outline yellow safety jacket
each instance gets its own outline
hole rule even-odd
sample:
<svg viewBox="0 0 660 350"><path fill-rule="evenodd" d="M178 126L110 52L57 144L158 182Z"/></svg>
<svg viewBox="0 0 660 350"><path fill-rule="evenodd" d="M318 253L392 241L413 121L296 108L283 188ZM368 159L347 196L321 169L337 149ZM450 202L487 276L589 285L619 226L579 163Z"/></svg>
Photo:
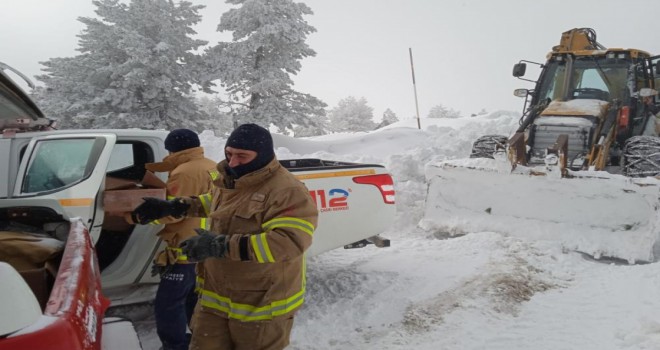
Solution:
<svg viewBox="0 0 660 350"><path fill-rule="evenodd" d="M167 183L167 199L186 196L196 196L209 192L213 186L211 175L217 163L204 157L204 151L202 147L195 147L173 153L165 157L162 162L145 164L146 169L155 172L169 172ZM165 217L151 222L148 224L164 224L165 226L158 234L167 244L166 250L159 253L154 261L158 264L162 265L187 262L187 257L181 254L180 243L192 236L196 235L195 228L208 228L207 220L203 218L190 217L184 218Z"/></svg>
<svg viewBox="0 0 660 350"><path fill-rule="evenodd" d="M247 321L266 320L289 315L303 304L305 289L305 263L304 252L311 244L318 217L318 211L305 185L297 179L275 159L263 168L243 176L231 186L225 170L227 162L223 161L217 165L218 175L211 193L194 198L184 199L191 205L188 214L192 216L209 216L211 232L228 235L228 255L222 258L210 258L197 265L201 307L225 317Z"/></svg>

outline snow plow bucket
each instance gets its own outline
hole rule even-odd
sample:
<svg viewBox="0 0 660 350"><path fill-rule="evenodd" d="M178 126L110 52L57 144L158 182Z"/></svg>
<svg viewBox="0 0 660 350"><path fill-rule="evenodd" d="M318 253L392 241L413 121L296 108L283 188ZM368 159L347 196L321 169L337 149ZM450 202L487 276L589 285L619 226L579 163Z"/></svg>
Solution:
<svg viewBox="0 0 660 350"><path fill-rule="evenodd" d="M426 174L429 185L424 218L419 224L425 230L448 235L460 235L473 232L498 232L536 240L558 240L565 249L579 251L597 259L605 257L623 259L630 263L655 261L654 248L657 241L660 223L658 205L660 182L655 178L634 179L602 172L574 172L572 178L562 178L558 176L536 175L528 168L518 166L513 173L510 165L490 159L473 159L442 163L427 167Z"/></svg>

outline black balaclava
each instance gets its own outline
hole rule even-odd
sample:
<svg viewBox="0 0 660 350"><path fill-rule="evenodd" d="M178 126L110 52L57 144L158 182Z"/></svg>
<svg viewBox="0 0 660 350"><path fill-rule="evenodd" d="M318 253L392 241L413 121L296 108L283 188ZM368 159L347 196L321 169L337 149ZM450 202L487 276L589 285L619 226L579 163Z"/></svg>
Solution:
<svg viewBox="0 0 660 350"><path fill-rule="evenodd" d="M192 148L200 146L200 141L197 134L193 131L188 129L175 129L170 132L164 141L165 149L173 153Z"/></svg>
<svg viewBox="0 0 660 350"><path fill-rule="evenodd" d="M275 155L273 148L273 141L270 132L261 126L254 124L243 124L236 128L231 134L227 140L225 147L230 147L238 149L249 150L257 152L256 158L248 163L231 168L227 165L227 171L237 179L247 174L263 168L274 159Z"/></svg>

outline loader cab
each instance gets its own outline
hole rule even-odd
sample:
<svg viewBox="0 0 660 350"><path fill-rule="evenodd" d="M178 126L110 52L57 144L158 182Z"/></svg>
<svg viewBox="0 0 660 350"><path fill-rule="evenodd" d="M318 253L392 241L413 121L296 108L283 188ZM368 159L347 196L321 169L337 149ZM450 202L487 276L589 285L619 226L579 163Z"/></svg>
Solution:
<svg viewBox="0 0 660 350"><path fill-rule="evenodd" d="M646 60L647 53L636 50L613 49L606 51L596 51L558 52L552 53L546 63L542 65L540 74L531 95L530 108L555 100L566 101L577 99L594 99L609 102L616 100L625 105L629 105L631 96L642 87L654 87L652 80L649 67L653 67L657 70L659 65ZM526 73L525 65L522 61L514 66L513 75L519 78Z"/></svg>
<svg viewBox="0 0 660 350"><path fill-rule="evenodd" d="M655 86L653 70L658 70L658 60L651 62L648 54L642 51L629 49L611 49L608 50L553 51L542 68L533 90L529 91L525 104L525 113L518 132L524 132L529 151L526 156L528 162L535 163L542 162L547 148L553 145L560 134L569 134L569 154L576 159L586 159L591 148L607 119L616 119L618 124L617 141L612 147L616 150L627 139L634 135L641 135L646 125L648 118L638 94L639 89ZM514 77L522 74L526 71L519 63L514 68Z"/></svg>
<svg viewBox="0 0 660 350"><path fill-rule="evenodd" d="M626 53L617 54L593 55L578 55L567 53L552 56L546 65L546 71L538 86L540 100L548 99L552 101L557 100L567 101L577 99L594 99L609 102L615 99L621 101L630 97L630 93L626 88L630 70L634 63Z"/></svg>

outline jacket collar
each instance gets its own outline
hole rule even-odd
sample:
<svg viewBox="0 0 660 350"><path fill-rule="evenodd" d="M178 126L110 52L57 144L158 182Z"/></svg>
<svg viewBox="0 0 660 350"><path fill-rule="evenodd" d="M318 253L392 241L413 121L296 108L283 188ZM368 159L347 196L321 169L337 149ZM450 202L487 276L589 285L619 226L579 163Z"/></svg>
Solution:
<svg viewBox="0 0 660 350"><path fill-rule="evenodd" d="M282 167L275 156L274 159L262 168L247 174L234 181L234 186L227 182L232 180L230 176L226 173L227 161L223 159L216 167L221 176L213 183L217 186L224 188L233 188L240 189L255 185L264 181L280 168Z"/></svg>
<svg viewBox="0 0 660 350"><path fill-rule="evenodd" d="M201 147L195 147L191 148L170 154L164 158L162 162L145 164L145 168L150 171L155 172L168 172L173 170L180 165L196 159L200 159L204 157L204 149Z"/></svg>

